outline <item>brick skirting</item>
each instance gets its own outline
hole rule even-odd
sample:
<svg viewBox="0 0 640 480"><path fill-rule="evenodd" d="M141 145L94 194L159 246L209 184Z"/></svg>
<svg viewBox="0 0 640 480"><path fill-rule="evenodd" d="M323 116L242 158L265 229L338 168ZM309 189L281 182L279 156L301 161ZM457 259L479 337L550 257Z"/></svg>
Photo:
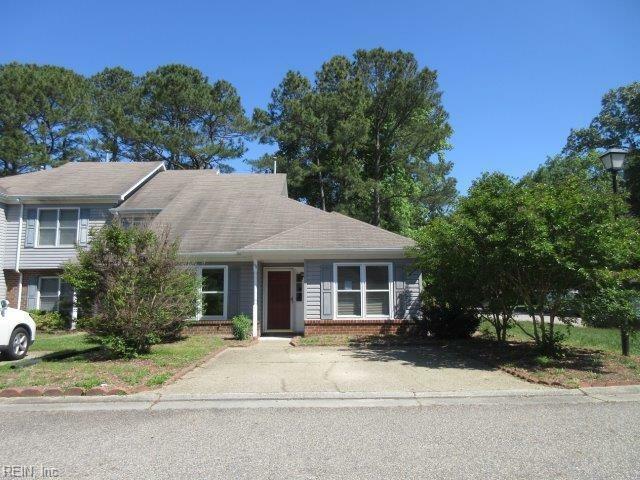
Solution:
<svg viewBox="0 0 640 480"><path fill-rule="evenodd" d="M412 322L402 319L386 320L358 319L341 319L337 320L305 320L304 336L319 335L335 335L339 334L360 335L375 335L405 333Z"/></svg>
<svg viewBox="0 0 640 480"><path fill-rule="evenodd" d="M210 321L202 320L200 321L189 323L183 331L187 334L217 334L228 335L232 334L232 321Z"/></svg>

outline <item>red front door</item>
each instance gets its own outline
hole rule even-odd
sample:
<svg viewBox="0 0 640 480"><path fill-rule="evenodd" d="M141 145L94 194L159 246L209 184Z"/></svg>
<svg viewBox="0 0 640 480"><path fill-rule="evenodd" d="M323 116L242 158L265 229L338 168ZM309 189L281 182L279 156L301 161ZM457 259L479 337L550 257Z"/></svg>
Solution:
<svg viewBox="0 0 640 480"><path fill-rule="evenodd" d="M269 271L268 273L267 326L269 330L291 329L291 272L287 271Z"/></svg>

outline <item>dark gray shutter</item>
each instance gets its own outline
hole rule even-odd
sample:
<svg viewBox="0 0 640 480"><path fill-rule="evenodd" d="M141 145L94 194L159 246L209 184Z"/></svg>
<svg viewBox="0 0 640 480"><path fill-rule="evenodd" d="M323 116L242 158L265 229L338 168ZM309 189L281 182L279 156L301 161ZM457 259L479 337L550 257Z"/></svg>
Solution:
<svg viewBox="0 0 640 480"><path fill-rule="evenodd" d="M239 303L240 297L240 267L236 265L232 265L228 267L228 278L229 284L227 288L227 320L232 318L240 313L240 307Z"/></svg>
<svg viewBox="0 0 640 480"><path fill-rule="evenodd" d="M395 264L394 267L394 284L395 294L394 296L396 305L395 306L395 318L404 318L406 315L406 304L405 279L405 269L403 265Z"/></svg>
<svg viewBox="0 0 640 480"><path fill-rule="evenodd" d="M27 299L27 310L37 309L38 284L38 278L40 277L35 276L31 276L28 278Z"/></svg>
<svg viewBox="0 0 640 480"><path fill-rule="evenodd" d="M78 244L82 246L87 246L89 239L89 220L91 209L87 208L81 208L80 211L79 234L78 239L79 239Z"/></svg>
<svg viewBox="0 0 640 480"><path fill-rule="evenodd" d="M31 208L26 210L25 243L25 247L35 247L36 220L37 222L37 209ZM22 219L19 220L22 221Z"/></svg>
<svg viewBox="0 0 640 480"><path fill-rule="evenodd" d="M333 274L332 270L333 266L332 264L323 264L321 268L321 319L333 319L333 306L332 304L333 298L332 290L333 286L333 282L332 278Z"/></svg>

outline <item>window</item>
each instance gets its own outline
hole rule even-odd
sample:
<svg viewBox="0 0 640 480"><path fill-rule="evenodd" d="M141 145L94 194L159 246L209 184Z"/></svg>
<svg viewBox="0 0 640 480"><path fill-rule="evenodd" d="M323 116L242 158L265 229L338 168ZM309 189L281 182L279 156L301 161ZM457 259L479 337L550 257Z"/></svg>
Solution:
<svg viewBox="0 0 640 480"><path fill-rule="evenodd" d="M79 209L40 209L38 212L38 246L72 246L76 244L78 228L79 213Z"/></svg>
<svg viewBox="0 0 640 480"><path fill-rule="evenodd" d="M73 297L72 290L70 286L64 282L58 277L43 277L39 277L38 288L38 301L37 306L38 310L47 311L59 311L63 313L69 313L72 307Z"/></svg>
<svg viewBox="0 0 640 480"><path fill-rule="evenodd" d="M337 295L338 299L337 304L338 308L337 312L338 316L361 316L361 293L360 266L338 266L337 271L338 284L337 287Z"/></svg>
<svg viewBox="0 0 640 480"><path fill-rule="evenodd" d="M226 296L227 274L227 269L224 265L220 267L205 267L201 268L202 289L202 294L201 317L208 319L226 319L226 306L227 300Z"/></svg>
<svg viewBox="0 0 640 480"><path fill-rule="evenodd" d="M391 264L339 264L335 265L337 317L380 317L389 318L391 314L391 296L392 292L391 285Z"/></svg>
<svg viewBox="0 0 640 480"><path fill-rule="evenodd" d="M299 302L303 301L303 291L304 281L303 283L304 277L304 273L297 273L296 276L296 301Z"/></svg>
<svg viewBox="0 0 640 480"><path fill-rule="evenodd" d="M377 265L367 265L365 269L366 288L365 292L366 300L366 314L369 316L389 316L389 306L390 302L389 287L389 267L386 265L381 266Z"/></svg>

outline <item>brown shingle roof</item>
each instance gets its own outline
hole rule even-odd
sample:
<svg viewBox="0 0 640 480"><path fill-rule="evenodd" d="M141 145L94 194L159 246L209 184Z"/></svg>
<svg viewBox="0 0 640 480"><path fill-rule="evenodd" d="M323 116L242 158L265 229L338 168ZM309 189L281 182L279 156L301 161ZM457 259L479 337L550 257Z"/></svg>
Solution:
<svg viewBox="0 0 640 480"><path fill-rule="evenodd" d="M364 250L373 249L403 249L414 245L413 240L358 220L334 212L319 216L293 228L245 247L244 251L309 250L349 250L360 249Z"/></svg>
<svg viewBox="0 0 640 480"><path fill-rule="evenodd" d="M279 179L268 179L257 176L244 176L244 188L239 188L236 180L221 182L214 188L207 182L196 182L177 194L172 200L154 219L152 225L158 227L168 227L174 235L180 237L180 248L183 253L233 252L247 245L264 239L325 214L321 211L276 193L276 184Z"/></svg>
<svg viewBox="0 0 640 480"><path fill-rule="evenodd" d="M174 170L157 173L151 181L133 195L116 210L121 211L140 209L161 209L168 206L178 195L182 197L189 196L189 191L196 188L200 193L206 191L206 195L216 195L217 199L219 194L232 195L242 195L255 192L266 194L287 195L286 176L282 174L272 175L246 174L218 174L212 170Z"/></svg>
<svg viewBox="0 0 640 480"><path fill-rule="evenodd" d="M155 228L169 228L173 236L180 238L180 251L187 254L228 253L240 251L251 252L267 250L341 250L402 249L413 244L412 240L337 213L329 213L288 198L286 187L286 175L256 174L218 174L208 171L165 171L158 174L115 210L121 213L146 209L160 211L151 223Z"/></svg>
<svg viewBox="0 0 640 480"><path fill-rule="evenodd" d="M5 195L20 196L55 197L80 196L121 196L126 193L139 182L163 165L163 162L133 162L129 163L111 162L71 162L55 168L2 178L0 180L0 189Z"/></svg>

